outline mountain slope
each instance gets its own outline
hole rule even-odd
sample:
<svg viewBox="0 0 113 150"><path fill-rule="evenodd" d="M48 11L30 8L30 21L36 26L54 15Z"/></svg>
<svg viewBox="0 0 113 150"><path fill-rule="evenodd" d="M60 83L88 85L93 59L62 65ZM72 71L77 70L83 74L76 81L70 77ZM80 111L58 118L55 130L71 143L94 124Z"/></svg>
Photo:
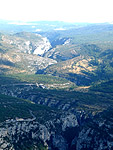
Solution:
<svg viewBox="0 0 113 150"><path fill-rule="evenodd" d="M1 35L0 48L0 69L1 73L5 73L3 72L10 73L17 73L21 72L34 73L39 69L43 69L47 67L49 65L56 63L56 61L51 59L45 58L35 55L33 55L34 52L38 50L39 53L36 54L42 54L46 49L46 45L48 51L48 43L39 35L34 34L30 33L17 33L19 34L8 36L10 35Z"/></svg>
<svg viewBox="0 0 113 150"><path fill-rule="evenodd" d="M68 79L75 82L78 85L91 85L91 83L96 82L100 80L108 80L113 78L112 73L113 75L113 58L112 60L113 53L113 49L105 49L98 46L99 45L91 44L74 45L68 44L70 45L65 45L54 48L54 50L51 50L46 53L47 56L58 61L58 63L51 66L48 66L44 71L44 73L49 74L60 76Z"/></svg>

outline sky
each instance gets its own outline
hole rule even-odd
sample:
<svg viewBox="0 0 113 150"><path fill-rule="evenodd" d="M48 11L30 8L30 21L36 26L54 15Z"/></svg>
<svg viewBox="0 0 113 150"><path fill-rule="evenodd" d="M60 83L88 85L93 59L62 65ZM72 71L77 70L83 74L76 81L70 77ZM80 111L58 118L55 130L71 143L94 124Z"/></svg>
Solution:
<svg viewBox="0 0 113 150"><path fill-rule="evenodd" d="M111 0L0 0L0 6L1 4L0 13L0 19L6 20L19 21L24 21L22 22L31 21L56 21L75 22L87 22L92 23L109 22L113 22L113 1Z"/></svg>

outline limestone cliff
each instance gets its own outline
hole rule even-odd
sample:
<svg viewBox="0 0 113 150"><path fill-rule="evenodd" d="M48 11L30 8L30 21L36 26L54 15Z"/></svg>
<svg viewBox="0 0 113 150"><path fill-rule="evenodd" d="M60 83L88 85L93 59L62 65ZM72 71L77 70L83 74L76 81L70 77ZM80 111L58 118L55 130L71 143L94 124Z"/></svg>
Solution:
<svg viewBox="0 0 113 150"><path fill-rule="evenodd" d="M37 71L38 70L43 69L52 64L56 63L56 61L52 59L46 58L41 57L45 51L48 51L51 46L49 40L46 38L41 36L41 35L31 33L21 32L23 33L18 33L14 35L1 35L0 46L0 73L20 73L24 72L31 73L36 73Z"/></svg>
<svg viewBox="0 0 113 150"><path fill-rule="evenodd" d="M2 42L5 43L9 44L16 47L20 52L23 52L29 54L43 55L43 53L48 51L51 47L51 45L49 41L46 37L42 37L41 35L37 34L30 33L24 32L20 32L22 33L18 33L14 35L6 36L8 35L3 35L2 38Z"/></svg>
<svg viewBox="0 0 113 150"><path fill-rule="evenodd" d="M7 120L3 123L0 124L0 149L3 150L14 150L25 149L27 150L27 145L29 148L29 146L34 150L38 150L39 146L40 142L46 149L51 150L80 150L85 149L89 150L93 149L98 150L112 150L113 146L113 135L111 131L112 131L113 127L111 121L108 126L108 123L106 119L107 118L102 118L102 114L98 117L101 117L101 121L97 121L98 116L92 117L86 117L82 118L83 114L81 112L81 117L78 116L80 116L80 112L79 112L75 114L69 113L64 113L58 117L57 115L54 119L49 120L44 123L40 123L33 118L31 119L25 119L19 118L15 119ZM89 122L86 121L89 120Z"/></svg>

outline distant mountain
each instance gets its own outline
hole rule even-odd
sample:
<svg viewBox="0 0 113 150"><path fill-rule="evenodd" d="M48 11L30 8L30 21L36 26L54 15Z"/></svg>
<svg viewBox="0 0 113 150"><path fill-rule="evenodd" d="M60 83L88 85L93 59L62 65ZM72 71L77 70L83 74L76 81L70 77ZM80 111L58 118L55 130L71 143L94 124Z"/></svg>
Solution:
<svg viewBox="0 0 113 150"><path fill-rule="evenodd" d="M13 21L4 20L0 20L0 31L4 32L13 33L26 31L27 32L39 32L37 31L41 32L54 31L54 30L58 31L58 30L62 29L66 30L71 28L78 27L80 25L80 26L84 26L84 24L78 24L80 23L76 24L74 23L70 23L59 21L39 21L29 22Z"/></svg>

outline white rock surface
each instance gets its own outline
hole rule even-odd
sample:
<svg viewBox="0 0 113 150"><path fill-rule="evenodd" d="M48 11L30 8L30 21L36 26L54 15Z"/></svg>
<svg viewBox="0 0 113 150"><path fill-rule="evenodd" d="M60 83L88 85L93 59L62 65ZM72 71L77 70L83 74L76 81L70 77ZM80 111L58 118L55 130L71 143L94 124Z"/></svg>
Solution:
<svg viewBox="0 0 113 150"><path fill-rule="evenodd" d="M36 48L33 53L33 54L42 55L46 52L51 48L51 45L48 39L46 38L42 38L42 42L41 40L36 46Z"/></svg>

